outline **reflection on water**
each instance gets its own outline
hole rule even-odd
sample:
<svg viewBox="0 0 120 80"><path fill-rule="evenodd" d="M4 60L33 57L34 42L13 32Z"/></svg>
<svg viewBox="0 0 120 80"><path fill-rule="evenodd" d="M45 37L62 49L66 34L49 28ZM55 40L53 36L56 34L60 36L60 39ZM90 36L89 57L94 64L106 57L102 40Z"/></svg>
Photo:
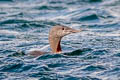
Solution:
<svg viewBox="0 0 120 80"><path fill-rule="evenodd" d="M22 80L50 80L78 80L119 80L120 78L120 40L120 17L119 12L120 4L119 6L120 1L118 0L61 0L32 0L0 0L0 80ZM36 58L26 55L28 51L35 49L39 49L40 50L49 52L50 51L48 39L48 33L50 28L57 24L61 24L77 29L83 29L82 33L72 34L67 36L63 38L62 43L63 54L47 54L36 57Z"/></svg>

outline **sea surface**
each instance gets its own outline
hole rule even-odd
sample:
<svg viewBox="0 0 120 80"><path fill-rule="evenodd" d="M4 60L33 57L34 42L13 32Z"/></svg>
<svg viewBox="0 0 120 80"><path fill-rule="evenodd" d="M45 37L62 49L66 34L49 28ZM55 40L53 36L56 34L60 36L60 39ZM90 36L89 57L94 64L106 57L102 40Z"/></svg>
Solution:
<svg viewBox="0 0 120 80"><path fill-rule="evenodd" d="M120 0L0 0L0 80L120 80ZM59 24L64 25L76 29L82 29L83 31L79 33L73 34L68 35L63 38L61 44L63 52L62 54L53 54L51 53L42 55L37 57L33 57L28 55L28 51L35 49L49 52L50 50L48 39L48 35L49 31L53 26Z"/></svg>

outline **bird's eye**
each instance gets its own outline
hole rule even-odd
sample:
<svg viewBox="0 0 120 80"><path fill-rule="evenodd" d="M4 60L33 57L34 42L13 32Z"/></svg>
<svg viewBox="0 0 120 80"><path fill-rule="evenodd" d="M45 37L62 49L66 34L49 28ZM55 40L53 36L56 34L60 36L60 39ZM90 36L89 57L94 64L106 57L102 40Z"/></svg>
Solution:
<svg viewBox="0 0 120 80"><path fill-rule="evenodd" d="M61 29L64 30L64 28Z"/></svg>

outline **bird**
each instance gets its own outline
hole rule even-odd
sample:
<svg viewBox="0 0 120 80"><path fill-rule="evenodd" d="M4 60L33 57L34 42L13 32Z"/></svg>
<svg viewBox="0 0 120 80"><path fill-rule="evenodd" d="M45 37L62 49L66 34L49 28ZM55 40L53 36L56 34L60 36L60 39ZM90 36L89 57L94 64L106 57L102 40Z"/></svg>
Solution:
<svg viewBox="0 0 120 80"><path fill-rule="evenodd" d="M77 30L69 27L67 26L61 25L57 25L55 26L54 26L50 29L49 34L48 41L49 39L49 44L51 49L51 53L56 53L54 54L62 53L61 44L61 39L65 36L70 34L75 33L81 32L81 30ZM44 52L37 50L33 50L35 51L31 51L30 50L29 55L36 56L34 57L42 55L46 53L47 53L49 52Z"/></svg>

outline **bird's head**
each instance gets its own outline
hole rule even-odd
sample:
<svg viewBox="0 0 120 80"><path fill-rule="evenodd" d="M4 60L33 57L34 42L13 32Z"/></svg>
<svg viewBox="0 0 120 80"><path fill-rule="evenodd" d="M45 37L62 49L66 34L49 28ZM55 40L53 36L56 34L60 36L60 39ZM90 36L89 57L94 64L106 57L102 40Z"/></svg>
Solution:
<svg viewBox="0 0 120 80"><path fill-rule="evenodd" d="M48 36L53 36L59 38L61 38L69 34L74 33L80 32L82 30L78 30L64 26L58 25L53 27L52 27L49 34L51 34Z"/></svg>

